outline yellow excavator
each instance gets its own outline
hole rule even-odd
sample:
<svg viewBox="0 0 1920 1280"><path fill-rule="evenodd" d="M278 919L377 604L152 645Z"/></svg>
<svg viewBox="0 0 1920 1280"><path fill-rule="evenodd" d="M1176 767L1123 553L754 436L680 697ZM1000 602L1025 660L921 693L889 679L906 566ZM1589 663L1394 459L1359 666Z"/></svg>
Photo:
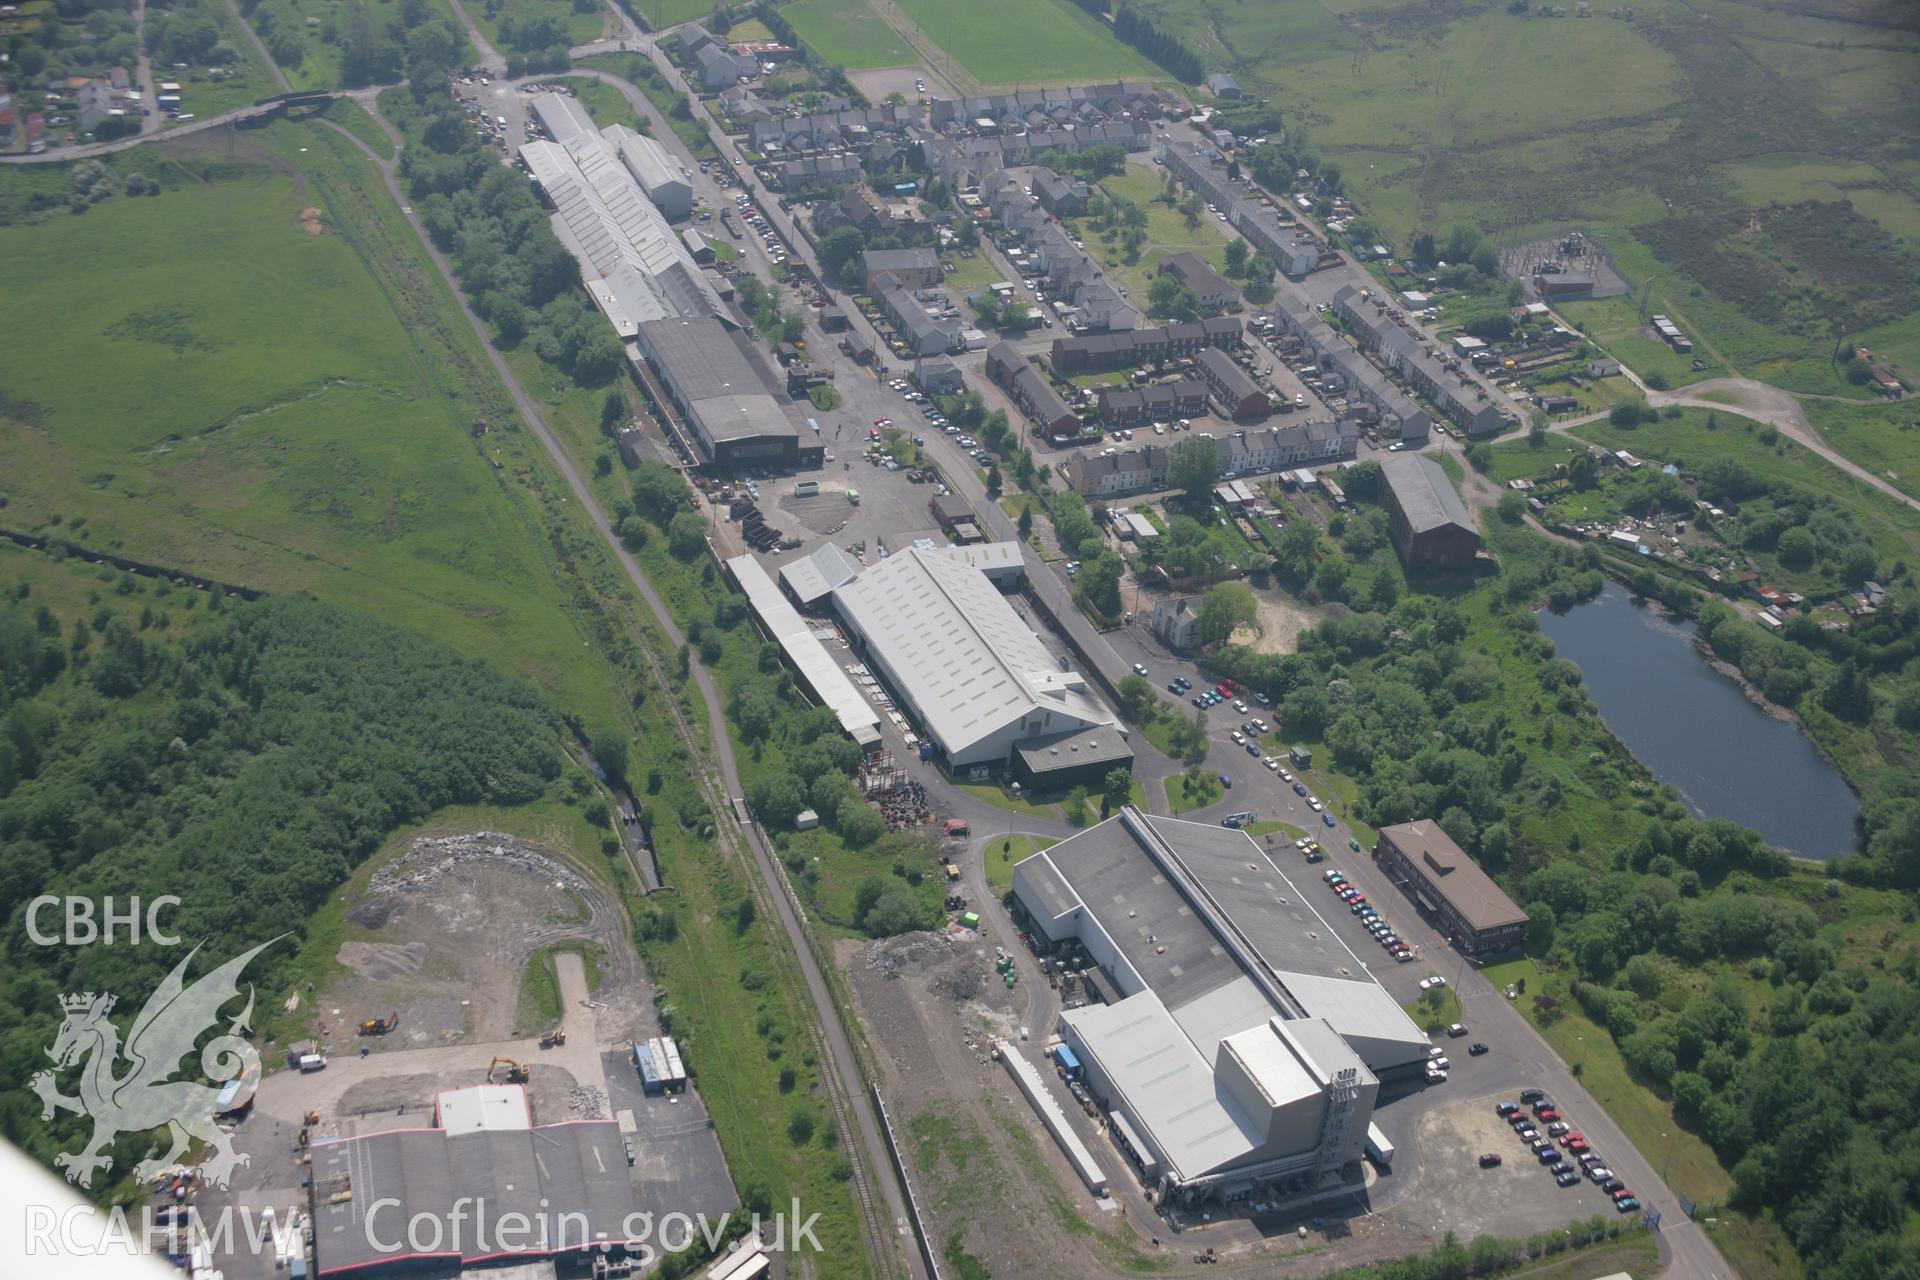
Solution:
<svg viewBox="0 0 1920 1280"><path fill-rule="evenodd" d="M563 1021L554 1025L541 1035L538 1043L541 1048L564 1046L567 1040L567 1031Z"/></svg>
<svg viewBox="0 0 1920 1280"><path fill-rule="evenodd" d="M491 1060L487 1073L488 1082L494 1082L496 1068L505 1065L505 1082L511 1084L524 1084L530 1080L531 1068L512 1059L496 1057Z"/></svg>
<svg viewBox="0 0 1920 1280"><path fill-rule="evenodd" d="M384 1019L372 1019L361 1022L358 1029L360 1036L382 1035L386 1034L397 1028L399 1017L397 1010L389 1013Z"/></svg>

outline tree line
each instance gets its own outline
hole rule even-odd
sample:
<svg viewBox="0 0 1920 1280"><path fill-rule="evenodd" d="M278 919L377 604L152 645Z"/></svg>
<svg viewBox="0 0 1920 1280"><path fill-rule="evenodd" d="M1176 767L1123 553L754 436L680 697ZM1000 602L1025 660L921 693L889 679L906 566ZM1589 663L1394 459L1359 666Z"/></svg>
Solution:
<svg viewBox="0 0 1920 1280"><path fill-rule="evenodd" d="M581 290L578 264L552 230L546 211L519 169L501 165L477 135L474 123L443 81L432 80L384 95L383 104L410 140L400 155L399 172L435 245L448 254L476 312L491 325L497 345L508 350L523 344L583 386L604 385L620 372L625 356L615 332Z"/></svg>

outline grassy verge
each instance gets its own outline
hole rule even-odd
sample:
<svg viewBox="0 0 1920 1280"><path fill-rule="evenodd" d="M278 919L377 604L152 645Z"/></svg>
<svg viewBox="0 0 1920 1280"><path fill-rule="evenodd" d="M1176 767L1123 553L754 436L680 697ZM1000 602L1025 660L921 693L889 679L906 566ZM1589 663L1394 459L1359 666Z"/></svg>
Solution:
<svg viewBox="0 0 1920 1280"><path fill-rule="evenodd" d="M346 129L383 160L391 160L395 154L394 142L366 110L354 99L342 98L332 102L322 114L324 118Z"/></svg>
<svg viewBox="0 0 1920 1280"><path fill-rule="evenodd" d="M984 852L984 867L988 885L997 894L1004 893L1012 887L1014 866L1025 858L1058 842L1053 838L1020 833L988 842Z"/></svg>
<svg viewBox="0 0 1920 1280"><path fill-rule="evenodd" d="M956 784L957 789L970 796L1008 812L1024 816L1058 821L1062 818L1058 805L1053 803L1037 803L1027 798L1014 796L996 784Z"/></svg>
<svg viewBox="0 0 1920 1280"><path fill-rule="evenodd" d="M1461 1004L1457 994L1450 985L1423 992L1419 998L1403 1006L1405 1010L1424 1031L1435 1032L1461 1020Z"/></svg>
<svg viewBox="0 0 1920 1280"><path fill-rule="evenodd" d="M673 88L649 58L639 53L604 53L580 59L575 65L600 69L616 75L630 82L644 94L666 120L675 133L696 159L710 159L718 154L704 124L693 114L689 100Z"/></svg>
<svg viewBox="0 0 1920 1280"><path fill-rule="evenodd" d="M1568 995L1568 977L1562 972L1543 973L1528 959L1484 968L1483 973L1498 990L1521 979L1527 986L1515 1003L1644 1157L1663 1173L1669 1186L1699 1203L1723 1201L1732 1183L1709 1147L1674 1122L1671 1105L1633 1077L1609 1034L1587 1017Z"/></svg>
<svg viewBox="0 0 1920 1280"><path fill-rule="evenodd" d="M1165 787L1171 812L1176 815L1215 803L1225 794L1217 777L1210 773L1203 773L1197 781L1191 780L1183 773L1165 779Z"/></svg>

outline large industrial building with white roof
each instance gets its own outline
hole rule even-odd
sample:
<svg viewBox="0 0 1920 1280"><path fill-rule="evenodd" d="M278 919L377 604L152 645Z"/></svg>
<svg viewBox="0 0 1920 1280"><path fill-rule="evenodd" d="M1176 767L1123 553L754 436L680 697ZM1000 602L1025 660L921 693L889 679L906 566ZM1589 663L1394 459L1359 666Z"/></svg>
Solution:
<svg viewBox="0 0 1920 1280"><path fill-rule="evenodd" d="M1110 1111L1113 1135L1163 1202L1182 1205L1247 1197L1268 1188L1312 1188L1338 1176L1364 1149L1380 1081L1420 1071L1430 1045L1419 1029L1315 910L1308 898L1242 831L1146 815L1128 806L1121 814L1019 863L1013 871L1016 900L1029 929L1057 951L1083 950L1099 967L1108 1001L1062 1012L1057 1030L1083 1066L1087 1087Z"/></svg>
<svg viewBox="0 0 1920 1280"><path fill-rule="evenodd" d="M618 123L600 130L574 97L550 92L532 99L531 111L551 140L528 141L519 152L528 172L554 210L552 229L578 261L585 287L625 345L630 358L646 362L673 401L704 461L718 465L818 463L820 449L773 393L771 374L760 370L735 333L738 326L711 277L702 270L670 222L691 212L691 185L668 150Z"/></svg>
<svg viewBox="0 0 1920 1280"><path fill-rule="evenodd" d="M1002 593L1024 578L1025 563L1018 543L939 545L925 539L867 567L830 542L780 567L779 587L749 554L727 561L729 574L747 596L766 635L779 643L818 701L833 708L856 741L871 747L878 738L877 724L864 697L851 687L797 609L837 615L850 648L896 702L895 721L924 735L925 749L957 774L976 774L1004 766L1023 784L1047 791L1097 783L1114 768L1132 769L1133 753L1123 728L1086 680L1053 655Z"/></svg>
<svg viewBox="0 0 1920 1280"><path fill-rule="evenodd" d="M898 552L833 589L832 601L854 647L931 739L951 770L959 772L1006 763L1020 743L1112 728L1116 720L1080 673L1064 668L969 555L978 548L911 548Z"/></svg>

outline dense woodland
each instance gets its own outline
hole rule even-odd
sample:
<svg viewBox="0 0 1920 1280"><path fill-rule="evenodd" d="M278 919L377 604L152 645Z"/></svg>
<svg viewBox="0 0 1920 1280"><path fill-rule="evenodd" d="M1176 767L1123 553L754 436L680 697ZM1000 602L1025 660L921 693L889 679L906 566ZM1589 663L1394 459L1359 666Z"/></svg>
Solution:
<svg viewBox="0 0 1920 1280"><path fill-rule="evenodd" d="M149 595L131 578L104 571L103 579L76 608L53 607L24 586L9 589L0 609L0 904L6 904L6 972L0 990L0 1132L44 1161L87 1127L71 1116L43 1124L38 1100L25 1089L61 1019L59 996L73 990L115 991L129 1019L180 955L152 945L34 946L21 919L27 902L38 894L178 896L182 904L162 920L169 931L221 958L286 932L294 939L261 955L246 976L264 993L288 979L310 916L391 831L453 803L527 803L544 793L563 765L560 719L536 692L435 642L345 609L296 598L244 603L189 591ZM120 1157L143 1158L141 1135L124 1139Z"/></svg>

